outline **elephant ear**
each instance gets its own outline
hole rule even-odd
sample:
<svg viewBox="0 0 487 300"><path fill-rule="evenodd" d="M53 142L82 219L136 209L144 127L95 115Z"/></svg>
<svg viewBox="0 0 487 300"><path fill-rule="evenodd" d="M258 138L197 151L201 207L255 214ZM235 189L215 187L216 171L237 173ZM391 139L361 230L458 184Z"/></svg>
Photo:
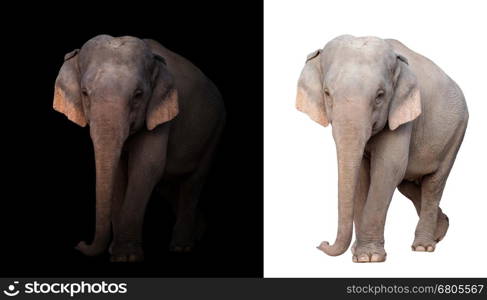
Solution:
<svg viewBox="0 0 487 300"><path fill-rule="evenodd" d="M65 55L63 64L56 79L54 95L53 108L57 111L64 114L68 119L82 127L86 126L87 123L82 104L80 86L80 78L78 66L78 55L79 49L77 49Z"/></svg>
<svg viewBox="0 0 487 300"><path fill-rule="evenodd" d="M153 77L153 89L151 98L150 98L146 114L146 125L149 130L151 130L161 124L169 121L176 117L179 111L178 98L178 93L175 85L173 76L168 71L164 58L156 54L154 54L155 63Z"/></svg>
<svg viewBox="0 0 487 300"><path fill-rule="evenodd" d="M394 130L403 124L415 120L421 113L421 96L416 77L408 66L408 62L406 58L400 55L397 55L397 66L394 75L395 89L389 112L388 119L389 129Z"/></svg>
<svg viewBox="0 0 487 300"><path fill-rule="evenodd" d="M300 111L305 113L314 121L326 127L329 123L326 112L325 100L322 89L323 79L323 73L321 69L321 55L322 49L313 52L307 56L307 59L298 81L298 86L296 100L296 108Z"/></svg>

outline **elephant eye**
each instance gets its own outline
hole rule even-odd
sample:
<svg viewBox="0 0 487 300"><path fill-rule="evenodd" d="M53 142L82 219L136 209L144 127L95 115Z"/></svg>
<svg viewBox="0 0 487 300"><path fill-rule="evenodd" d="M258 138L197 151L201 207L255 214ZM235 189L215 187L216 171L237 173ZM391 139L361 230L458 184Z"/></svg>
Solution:
<svg viewBox="0 0 487 300"><path fill-rule="evenodd" d="M325 97L326 95L325 99L325 103L330 107L334 106L333 105L329 90L326 87L324 90Z"/></svg>
<svg viewBox="0 0 487 300"><path fill-rule="evenodd" d="M82 88L81 92L83 96L88 97L88 92L86 88Z"/></svg>
<svg viewBox="0 0 487 300"><path fill-rule="evenodd" d="M143 92L141 89L137 89L136 91L135 89L134 96L136 98L137 98L141 96L142 96Z"/></svg>
<svg viewBox="0 0 487 300"><path fill-rule="evenodd" d="M382 102L384 97L382 96L384 96L384 92L383 90L379 90L377 93L377 95L375 99L375 101L376 105L380 105Z"/></svg>

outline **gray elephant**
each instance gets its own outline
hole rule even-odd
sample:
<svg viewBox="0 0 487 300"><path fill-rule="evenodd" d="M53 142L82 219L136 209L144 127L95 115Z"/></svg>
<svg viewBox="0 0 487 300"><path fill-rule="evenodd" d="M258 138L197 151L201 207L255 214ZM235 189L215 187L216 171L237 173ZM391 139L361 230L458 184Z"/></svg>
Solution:
<svg viewBox="0 0 487 300"><path fill-rule="evenodd" d="M355 223L356 240L352 248L353 262L383 262L386 258L384 247L384 227L388 208L396 187L413 202L419 216L412 247L414 251L434 251L436 245L446 234L449 224L448 218L439 207L441 196L465 133L468 121L468 111L462 91L454 81L429 59L411 50L397 40L345 35L336 38L327 43L325 47L310 54L299 78L296 103L297 109L309 115L311 119L324 126L332 123L332 134L336 144L338 167L338 230L335 243L322 242L318 248L327 254L334 256L343 254L350 244Z"/></svg>
<svg viewBox="0 0 487 300"><path fill-rule="evenodd" d="M68 53L56 79L53 107L79 126L89 126L95 153L96 173L96 227L94 239L91 245L81 241L76 248L87 256L102 254L111 242L109 249L112 261L143 261L142 238L143 221L146 205L155 186L160 182L170 182L176 215L171 245L171 250L189 252L200 234L198 205L198 199L225 121L225 109L219 92L213 83L196 67L183 57L165 48L155 41L126 36L120 37L101 35L88 40L81 49Z"/></svg>

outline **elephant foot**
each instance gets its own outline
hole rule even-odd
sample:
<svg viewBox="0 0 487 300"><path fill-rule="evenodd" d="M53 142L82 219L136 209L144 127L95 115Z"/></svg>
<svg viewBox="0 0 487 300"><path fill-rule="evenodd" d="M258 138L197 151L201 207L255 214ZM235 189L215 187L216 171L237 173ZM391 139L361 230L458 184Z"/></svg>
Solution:
<svg viewBox="0 0 487 300"><path fill-rule="evenodd" d="M194 247L194 245L175 244L171 244L170 246L170 250L171 252L180 253L188 253L193 251Z"/></svg>
<svg viewBox="0 0 487 300"><path fill-rule="evenodd" d="M201 240L206 230L206 223L201 215L197 217L194 223L189 221L185 223L182 222L175 224L173 231L172 239L170 245L170 251L180 253L186 253L191 252L194 250L196 242Z"/></svg>
<svg viewBox="0 0 487 300"><path fill-rule="evenodd" d="M195 246L195 241L196 239L193 230L184 226L175 226L173 233L172 239L170 245L170 251L178 253L185 253L192 252Z"/></svg>
<svg viewBox="0 0 487 300"><path fill-rule="evenodd" d="M351 247L351 251L353 255L355 254L356 246L357 242L355 241L354 241Z"/></svg>
<svg viewBox="0 0 487 300"><path fill-rule="evenodd" d="M413 251L422 252L432 252L435 250L436 242L435 240L429 238L421 237L416 237L414 241L412 246L411 246Z"/></svg>
<svg viewBox="0 0 487 300"><path fill-rule="evenodd" d="M436 242L438 242L442 240L446 234L449 227L449 219L446 214L444 214L439 208L439 213L437 223L437 227L435 233L435 238Z"/></svg>
<svg viewBox="0 0 487 300"><path fill-rule="evenodd" d="M143 250L141 246L141 243L131 242L119 243L121 242L112 242L109 249L109 253L111 254L110 261L113 262L140 262L144 260L144 255Z"/></svg>
<svg viewBox="0 0 487 300"><path fill-rule="evenodd" d="M355 241L351 249L353 255L352 258L353 262L359 263L374 262L385 262L387 254L386 253L383 246L383 242L378 242L362 244Z"/></svg>

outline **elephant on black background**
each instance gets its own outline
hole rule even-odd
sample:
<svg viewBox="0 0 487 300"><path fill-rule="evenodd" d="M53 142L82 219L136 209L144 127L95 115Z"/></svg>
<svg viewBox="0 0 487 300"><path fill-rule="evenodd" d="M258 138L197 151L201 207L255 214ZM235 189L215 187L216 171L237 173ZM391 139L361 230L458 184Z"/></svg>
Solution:
<svg viewBox="0 0 487 300"><path fill-rule="evenodd" d="M96 227L94 241L89 245L81 241L76 249L89 256L102 254L111 242L109 249L112 261L143 261L142 238L142 227L146 205L155 186L161 181L169 184L176 214L171 247L175 251L191 251L204 226L197 208L198 198L208 172L214 152L225 122L225 109L218 89L201 71L187 60L165 48L155 41L126 36L118 37L99 35L86 42L80 50L74 50L66 55L55 84L54 109L64 114L72 121L81 126L89 125L95 153L96 171Z"/></svg>

